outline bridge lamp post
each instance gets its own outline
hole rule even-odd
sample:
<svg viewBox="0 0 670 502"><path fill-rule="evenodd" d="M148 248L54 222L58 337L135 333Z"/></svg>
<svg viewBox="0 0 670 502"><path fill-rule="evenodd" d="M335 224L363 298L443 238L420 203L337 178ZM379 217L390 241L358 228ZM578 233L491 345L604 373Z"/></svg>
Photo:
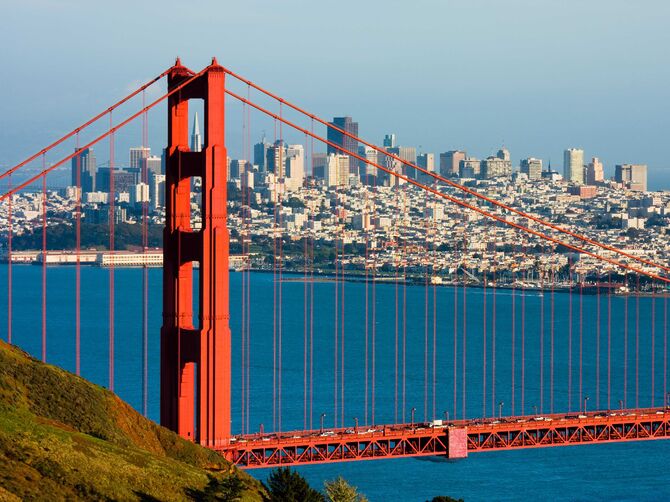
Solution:
<svg viewBox="0 0 670 502"><path fill-rule="evenodd" d="M538 406L536 405L533 406L534 412L535 413L533 414L538 415Z"/></svg>
<svg viewBox="0 0 670 502"><path fill-rule="evenodd" d="M263 435L264 433L264 424L262 423L260 423L259 430L260 435Z"/></svg>
<svg viewBox="0 0 670 502"><path fill-rule="evenodd" d="M445 418L445 421L448 422L449 422L449 413L448 411L444 411L443 414Z"/></svg>
<svg viewBox="0 0 670 502"><path fill-rule="evenodd" d="M667 392L665 396L665 406L667 409L669 400L670 394L670 392Z"/></svg>
<svg viewBox="0 0 670 502"><path fill-rule="evenodd" d="M414 427L414 419L416 408L412 407L414 408L411 408L411 424L412 430Z"/></svg>
<svg viewBox="0 0 670 502"><path fill-rule="evenodd" d="M502 402L501 400L498 405L499 407L499 418L502 418L502 411L504 404L503 400Z"/></svg>
<svg viewBox="0 0 670 502"><path fill-rule="evenodd" d="M587 396L585 396L583 400L583 411L585 415L587 411L587 402L590 398Z"/></svg>
<svg viewBox="0 0 670 502"><path fill-rule="evenodd" d="M326 413L322 413L320 416L320 433L323 434L324 430L324 418L326 417Z"/></svg>
<svg viewBox="0 0 670 502"><path fill-rule="evenodd" d="M620 410L623 411L623 400L619 400L618 402L620 407Z"/></svg>
<svg viewBox="0 0 670 502"><path fill-rule="evenodd" d="M354 417L355 427L355 432L358 432L358 418L356 417Z"/></svg>

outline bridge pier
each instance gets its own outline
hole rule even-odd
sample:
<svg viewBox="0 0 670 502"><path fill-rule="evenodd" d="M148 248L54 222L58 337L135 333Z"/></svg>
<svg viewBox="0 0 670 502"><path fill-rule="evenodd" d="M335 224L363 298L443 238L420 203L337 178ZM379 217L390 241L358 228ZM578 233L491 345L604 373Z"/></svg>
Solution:
<svg viewBox="0 0 670 502"><path fill-rule="evenodd" d="M447 458L467 458L468 454L467 443L467 427L449 427L447 434Z"/></svg>

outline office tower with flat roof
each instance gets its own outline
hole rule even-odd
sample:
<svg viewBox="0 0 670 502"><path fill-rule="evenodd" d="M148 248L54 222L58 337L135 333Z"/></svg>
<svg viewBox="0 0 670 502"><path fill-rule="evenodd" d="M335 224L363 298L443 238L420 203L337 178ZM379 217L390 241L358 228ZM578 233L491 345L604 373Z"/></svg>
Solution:
<svg viewBox="0 0 670 502"><path fill-rule="evenodd" d="M412 164L416 164L417 159L415 147L395 146L397 147L387 148L387 151L395 155L404 161ZM394 171L400 173L413 179L417 179L417 175L418 173L416 169L396 159L392 159L394 166Z"/></svg>
<svg viewBox="0 0 670 502"><path fill-rule="evenodd" d="M490 179L502 177L510 177L512 174L512 168L511 161L498 155L495 157L489 157L481 162L480 176L484 178Z"/></svg>
<svg viewBox="0 0 670 502"><path fill-rule="evenodd" d="M150 176L149 191L149 195L151 206L154 210L162 209L165 205L165 192L164 194L166 176L163 174L153 174Z"/></svg>
<svg viewBox="0 0 670 502"><path fill-rule="evenodd" d="M329 187L345 186L349 186L349 156L340 154L329 154L326 159L326 163L324 171L324 184Z"/></svg>
<svg viewBox="0 0 670 502"><path fill-rule="evenodd" d="M200 131L198 116L197 111L194 115L193 125L190 143L190 150L193 152L198 152L202 151L202 137Z"/></svg>
<svg viewBox="0 0 670 502"><path fill-rule="evenodd" d="M304 149L303 145L295 144L297 145L288 145L286 150L285 167L285 186L287 191L293 191L297 190L303 186L305 175L305 170L304 166L305 160Z"/></svg>
<svg viewBox="0 0 670 502"><path fill-rule="evenodd" d="M378 164L379 156L377 150L363 145L359 146L358 154L366 160L359 161L359 170L361 182L366 184L374 185L376 181L377 169L373 164Z"/></svg>
<svg viewBox="0 0 670 502"><path fill-rule="evenodd" d="M266 157L267 159L267 151L271 144L267 141L264 135L260 142L254 145L254 156L253 163L258 166L259 172L266 172L267 170Z"/></svg>
<svg viewBox="0 0 670 502"><path fill-rule="evenodd" d="M334 117L333 121L329 123L329 126L334 126L340 129L338 130L328 126L327 133L327 140L341 147L347 151L357 153L358 149L358 142L340 131L344 131L354 136L358 136L358 123L353 121L351 116ZM354 157L349 157L349 167L351 173L358 173L358 160ZM345 154L343 151L329 144L327 150L327 154Z"/></svg>
<svg viewBox="0 0 670 502"><path fill-rule="evenodd" d="M71 182L72 186L77 186L77 175L79 171L79 180L82 194L96 191L96 184L97 170L96 157L93 148L87 148L85 149L75 149L75 152L82 152L71 159L72 172L72 178Z"/></svg>
<svg viewBox="0 0 670 502"><path fill-rule="evenodd" d="M542 179L542 160L537 158L529 157L521 160L520 167L520 172L521 172L527 175L529 179L533 180Z"/></svg>
<svg viewBox="0 0 670 502"><path fill-rule="evenodd" d="M604 180L604 171L602 162L596 157L593 157L591 162L587 165L586 170L585 177L585 181L587 185L594 185L598 183L602 183Z"/></svg>
<svg viewBox="0 0 670 502"><path fill-rule="evenodd" d="M459 176L460 174L460 162L467 158L467 153L464 151L455 150L457 151L449 151L439 154L439 172L442 177Z"/></svg>
<svg viewBox="0 0 670 502"><path fill-rule="evenodd" d="M615 181L624 185L624 187L632 190L643 191L647 191L647 165L637 164L624 164L615 166Z"/></svg>
<svg viewBox="0 0 670 502"><path fill-rule="evenodd" d="M142 165L142 160L148 158L150 155L150 147L133 147L129 149L129 166L134 169L139 169Z"/></svg>
<svg viewBox="0 0 670 502"><path fill-rule="evenodd" d="M383 146L386 148L391 148L396 147L397 144L396 139L396 135L395 133L391 133L386 135L385 134L383 141Z"/></svg>
<svg viewBox="0 0 670 502"><path fill-rule="evenodd" d="M571 148L564 151L564 180L578 184L584 184L584 151L581 149Z"/></svg>
<svg viewBox="0 0 670 502"><path fill-rule="evenodd" d="M432 153L426 153L418 155L417 160L417 165L426 171L430 173L435 173L435 155ZM436 182L437 180L428 174L419 171L418 178L421 182L430 184Z"/></svg>
<svg viewBox="0 0 670 502"><path fill-rule="evenodd" d="M459 176L462 178L476 178L480 176L481 168L481 161L475 158L468 158L460 161L459 166Z"/></svg>

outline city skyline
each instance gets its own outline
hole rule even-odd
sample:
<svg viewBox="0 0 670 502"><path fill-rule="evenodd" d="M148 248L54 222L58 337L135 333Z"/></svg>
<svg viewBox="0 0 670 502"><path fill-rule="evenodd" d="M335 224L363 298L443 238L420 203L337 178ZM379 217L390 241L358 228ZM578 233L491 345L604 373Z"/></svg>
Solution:
<svg viewBox="0 0 670 502"><path fill-rule="evenodd" d="M5 83L14 100L2 104L6 122L0 133L0 165L12 165L56 136L56 132L101 109L139 81L159 72L179 55L193 68L206 63L213 54L228 66L267 84L281 94L291 86L312 111L329 117L351 115L361 124L361 136L380 139L391 129L407 144L421 145L426 153L461 148L484 158L495 153L501 143L520 155L513 161L533 155L558 165L568 144L583 148L587 157L598 156L610 170L615 164L641 162L648 165L650 189L670 188L670 167L666 162L664 134L668 124L668 65L658 64L668 59L662 49L669 41L661 20L668 17L670 6L660 1L646 2L645 8L623 2L564 3L515 1L504 6L488 1L420 2L413 8L376 2L353 6L356 16L343 17L351 8L325 18L322 8L299 1L292 3L294 18L280 6L258 1L249 6L210 6L211 13L196 37L187 21L182 38L155 33L154 44L139 56L133 49L134 43L112 29L107 37L99 37L99 25L80 23L80 29L59 34L54 44L45 45L46 21L30 17L28 11L36 6L45 9L49 21L68 23L91 14L91 7L71 2L57 6L34 0L14 7L1 22L3 40L24 39L20 52L6 52L0 58L7 73L16 76ZM148 2L134 6L137 15L122 21L138 28L147 18L159 22L164 17L157 2ZM48 94L34 64L47 59L75 64L85 70L72 77L65 64L52 67ZM341 43L323 36L324 28L340 24L349 47L366 46L370 55L354 55L352 51L333 50ZM394 37L380 27L398 21L424 27L414 37ZM350 80L340 85L325 77L335 67L358 74L356 87ZM300 46L300 65L290 67L275 54L294 55ZM386 78L379 68L396 68L402 60L405 70L393 72L394 78ZM297 45L302 37L321 42L319 49ZM103 24L116 22L122 9L110 9ZM254 35L249 44L235 44L249 28ZM150 143L157 146L158 125L149 129ZM474 26L481 35L475 39L463 36ZM348 57L321 58L323 50L329 54L348 53ZM249 16L256 9L266 14L259 22ZM285 28L278 32L275 20L270 27L268 19L281 19ZM449 30L441 28L444 19L450 19ZM223 21L227 30L212 29ZM372 55L380 67L367 63ZM372 26L365 20L374 18L380 20ZM49 94L48 100L34 96Z"/></svg>

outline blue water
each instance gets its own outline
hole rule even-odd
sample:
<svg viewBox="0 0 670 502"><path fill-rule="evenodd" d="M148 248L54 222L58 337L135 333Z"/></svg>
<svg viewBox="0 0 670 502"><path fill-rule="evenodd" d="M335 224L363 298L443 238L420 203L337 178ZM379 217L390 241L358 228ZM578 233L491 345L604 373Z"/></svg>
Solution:
<svg viewBox="0 0 670 502"><path fill-rule="evenodd" d="M397 406L395 387L396 286L392 284L376 285L376 375L375 424L410 419L410 409L416 408L416 420L463 415L463 341L465 312L466 357L465 408L467 417L496 414L502 400L504 414L551 411L550 372L551 293L496 291L496 396L492 395L493 290L444 288L428 289L428 319L425 314L426 290L421 286L397 287L399 303L406 294L406 323L401 312L398 318L399 354ZM372 500L425 500L442 493L471 500L523 500L531 498L555 500L661 500L670 497L665 465L670 449L668 441L648 442L472 454L468 459L454 462L440 459L404 459L309 466L298 469L316 486L341 474ZM579 410L588 395L588 409L616 407L625 398L628 407L664 404L664 317L667 307L665 299L583 296L555 293L554 411ZM304 320L303 282L285 282L282 286L282 406L273 419L273 274L252 273L251 282L250 431L277 428L280 414L282 430L304 428L303 360ZM371 422L371 370L368 364L367 409L365 386L365 283L345 284L345 348L344 413L339 399L335 416L334 381L334 282L319 282L314 285L314 387L311 426L318 427L320 413L326 413L325 426ZM115 392L141 411L141 271L137 269L115 270ZM81 372L84 378L108 386L108 270L82 267ZM74 371L74 268L48 268L47 361ZM13 342L39 358L41 351L41 269L33 265L14 266ZM150 269L148 416L158 419L159 333L161 318L161 270ZM234 354L240 354L241 274L231 273L231 307ZM241 432L240 366L234 358L233 429ZM432 392L433 292L436 306L436 387L434 409ZM522 310L525 306L525 386L521 386ZM568 404L568 340L570 323L572 327L572 387ZM583 338L583 386L580 400L579 367L580 303ZM0 267L0 305L7 304L6 265ZM628 352L627 392L624 396L624 345L626 311ZM607 333L612 343L610 394L607 385ZM426 325L428 329L428 394L424 394ZM515 392L511 392L513 320L515 345ZM486 395L483 400L483 353L484 331L486 335ZM456 399L454 404L454 314L456 318ZM402 371L402 343L403 323L406 333L405 378ZM0 337L8 337L4 306ZM597 348L598 303L600 307L600 352ZM600 387L595 387L598 358L600 366ZM373 335L369 303L368 340ZM251 474L265 479L267 471L253 470ZM338 360L338 399L342 391ZM544 338L543 358L539 355L541 334ZM640 348L640 359L635 359L636 342ZM543 360L543 386L539 378ZM654 385L652 397L652 363L654 367ZM544 307L544 333L541 328ZM403 379L406 390L403 404Z"/></svg>

